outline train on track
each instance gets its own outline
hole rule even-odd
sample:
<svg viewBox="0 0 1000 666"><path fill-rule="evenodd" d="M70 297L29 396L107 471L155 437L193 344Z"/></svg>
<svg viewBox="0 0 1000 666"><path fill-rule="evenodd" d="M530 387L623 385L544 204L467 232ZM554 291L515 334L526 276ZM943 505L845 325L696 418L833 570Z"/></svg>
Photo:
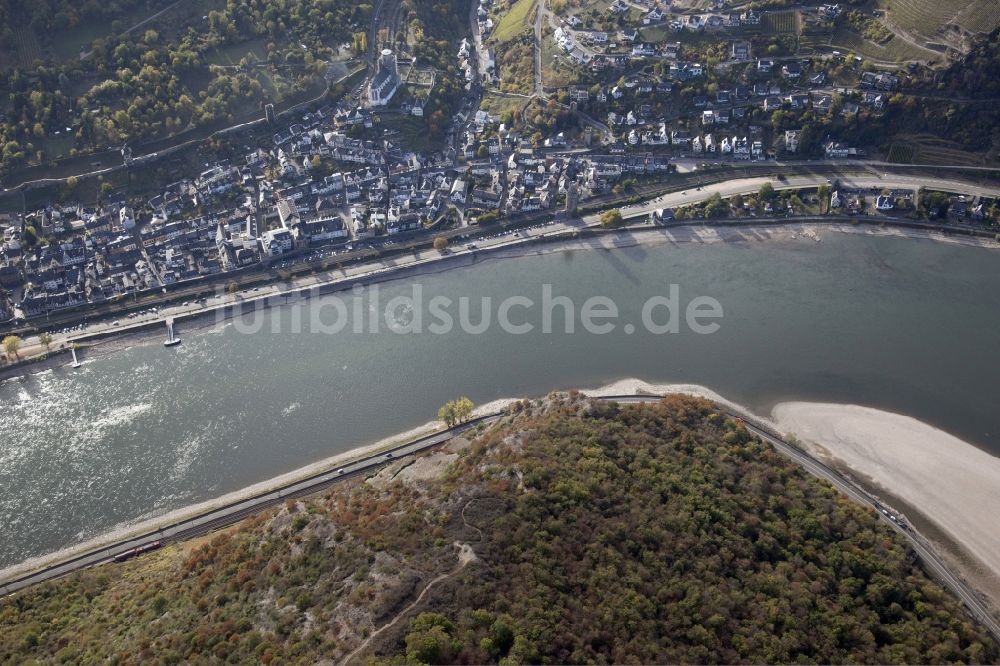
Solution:
<svg viewBox="0 0 1000 666"><path fill-rule="evenodd" d="M120 553L113 557L113 561L117 563L126 561L132 558L160 548L162 546L162 542L157 540Z"/></svg>

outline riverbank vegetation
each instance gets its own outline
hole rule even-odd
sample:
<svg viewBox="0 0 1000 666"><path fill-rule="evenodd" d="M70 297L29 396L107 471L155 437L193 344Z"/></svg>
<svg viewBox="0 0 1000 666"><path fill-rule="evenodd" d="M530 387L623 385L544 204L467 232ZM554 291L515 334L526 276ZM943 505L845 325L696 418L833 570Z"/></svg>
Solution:
<svg viewBox="0 0 1000 666"><path fill-rule="evenodd" d="M787 662L881 663L990 662L1000 657L997 645L963 613L959 603L923 573L905 542L868 511L802 471L705 400L678 396L650 405L621 406L588 401L572 394L554 394L543 401L516 403L499 424L414 461L401 459L370 478L350 481L321 496L287 503L222 533L125 563L87 570L0 600L0 661L309 663L355 656L382 663Z"/></svg>

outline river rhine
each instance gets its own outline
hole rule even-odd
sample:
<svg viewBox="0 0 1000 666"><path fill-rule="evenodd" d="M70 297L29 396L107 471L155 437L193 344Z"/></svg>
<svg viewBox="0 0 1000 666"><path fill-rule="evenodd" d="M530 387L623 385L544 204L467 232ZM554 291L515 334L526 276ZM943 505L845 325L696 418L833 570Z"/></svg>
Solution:
<svg viewBox="0 0 1000 666"><path fill-rule="evenodd" d="M521 295L540 302L542 283L581 306L590 295L610 296L621 313L614 331L600 336L580 331L572 335L542 333L540 308L512 308L512 321L537 324L532 332L516 336L491 325L484 333L400 334L389 331L328 334L290 334L291 308L277 309L282 331L245 334L232 324L185 336L181 346L141 345L85 364L80 370L60 369L0 384L0 567L76 543L115 527L226 493L426 422L444 400L464 394L481 403L499 397L540 395L556 388L595 386L630 375L653 382L699 383L764 415L777 403L789 399L866 405L915 417L1000 455L1000 252L921 241L823 233L823 240L669 246L551 254L493 261L380 286L382 304L419 281L425 297L473 298L472 321L478 321L479 298ZM656 335L643 329L640 312L648 297L668 294L671 283L679 286L681 306L697 296L714 297L725 310L717 333L699 336L682 325L679 334ZM554 329L563 332L558 309Z"/></svg>

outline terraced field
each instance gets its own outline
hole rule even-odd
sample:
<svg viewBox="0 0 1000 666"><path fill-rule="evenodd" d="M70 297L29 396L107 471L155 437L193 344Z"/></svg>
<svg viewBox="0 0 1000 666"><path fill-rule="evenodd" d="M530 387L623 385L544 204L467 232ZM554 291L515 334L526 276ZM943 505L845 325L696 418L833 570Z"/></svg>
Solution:
<svg viewBox="0 0 1000 666"><path fill-rule="evenodd" d="M888 162L903 164L912 164L916 153L915 147L908 143L894 143L890 148L887 157Z"/></svg>
<svg viewBox="0 0 1000 666"><path fill-rule="evenodd" d="M888 10L888 18L891 24L905 31L932 41L941 34L943 28L949 25L956 25L971 33L990 32L1000 25L1000 4L995 0L878 0L879 7Z"/></svg>
<svg viewBox="0 0 1000 666"><path fill-rule="evenodd" d="M18 64L22 67L29 67L35 60L42 59L42 51L36 35L33 29L28 26L23 26L14 30L14 38Z"/></svg>
<svg viewBox="0 0 1000 666"><path fill-rule="evenodd" d="M762 28L765 33L773 34L786 33L798 33L798 17L796 11L790 11L786 12L767 12L762 15Z"/></svg>
<svg viewBox="0 0 1000 666"><path fill-rule="evenodd" d="M890 150L889 161L896 161L892 157L903 158L909 156L911 162L917 164L942 164L966 166L992 166L996 163L986 159L986 154L967 151L957 144L939 138L930 134L919 134L915 135L900 136L901 141L894 144Z"/></svg>

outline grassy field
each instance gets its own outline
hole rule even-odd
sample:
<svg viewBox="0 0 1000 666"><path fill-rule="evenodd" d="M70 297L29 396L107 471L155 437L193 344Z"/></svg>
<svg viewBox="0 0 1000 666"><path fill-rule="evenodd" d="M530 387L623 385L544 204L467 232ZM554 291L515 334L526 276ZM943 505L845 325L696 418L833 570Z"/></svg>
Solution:
<svg viewBox="0 0 1000 666"><path fill-rule="evenodd" d="M493 39L502 44L510 41L532 28L530 22L536 0L517 0L501 18L493 34Z"/></svg>
<svg viewBox="0 0 1000 666"><path fill-rule="evenodd" d="M558 46L552 36L548 35L542 40L542 80L545 87L550 90L565 87L581 80L582 71L563 49Z"/></svg>
<svg viewBox="0 0 1000 666"><path fill-rule="evenodd" d="M441 145L433 141L429 135L426 122L422 119L411 116L406 116L398 114L385 114L380 117L380 126L384 129L399 132L395 139L407 149L419 152L427 152L440 149Z"/></svg>
<svg viewBox="0 0 1000 666"><path fill-rule="evenodd" d="M653 26L651 27L643 27L640 29L640 33L642 41L657 43L662 43L672 36L672 33L666 28L659 26Z"/></svg>
<svg viewBox="0 0 1000 666"><path fill-rule="evenodd" d="M791 33L798 33L798 17L796 12L793 11L789 12L767 12L762 15L762 26L763 32L768 34Z"/></svg>
<svg viewBox="0 0 1000 666"><path fill-rule="evenodd" d="M509 110L520 109L524 107L528 101L526 98L518 96L510 96L492 93L485 95L481 103L481 109L493 115L499 116Z"/></svg>
<svg viewBox="0 0 1000 666"><path fill-rule="evenodd" d="M244 57L249 55L253 59L260 61L266 61L266 45L268 40L262 37L237 44L229 44L217 47L206 53L206 61L212 65L236 65Z"/></svg>
<svg viewBox="0 0 1000 666"><path fill-rule="evenodd" d="M988 32L1000 25L1000 4L993 0L878 0L878 6L883 9L887 9L889 21L903 30L910 32L928 39L933 39L945 25L954 24L969 32Z"/></svg>

